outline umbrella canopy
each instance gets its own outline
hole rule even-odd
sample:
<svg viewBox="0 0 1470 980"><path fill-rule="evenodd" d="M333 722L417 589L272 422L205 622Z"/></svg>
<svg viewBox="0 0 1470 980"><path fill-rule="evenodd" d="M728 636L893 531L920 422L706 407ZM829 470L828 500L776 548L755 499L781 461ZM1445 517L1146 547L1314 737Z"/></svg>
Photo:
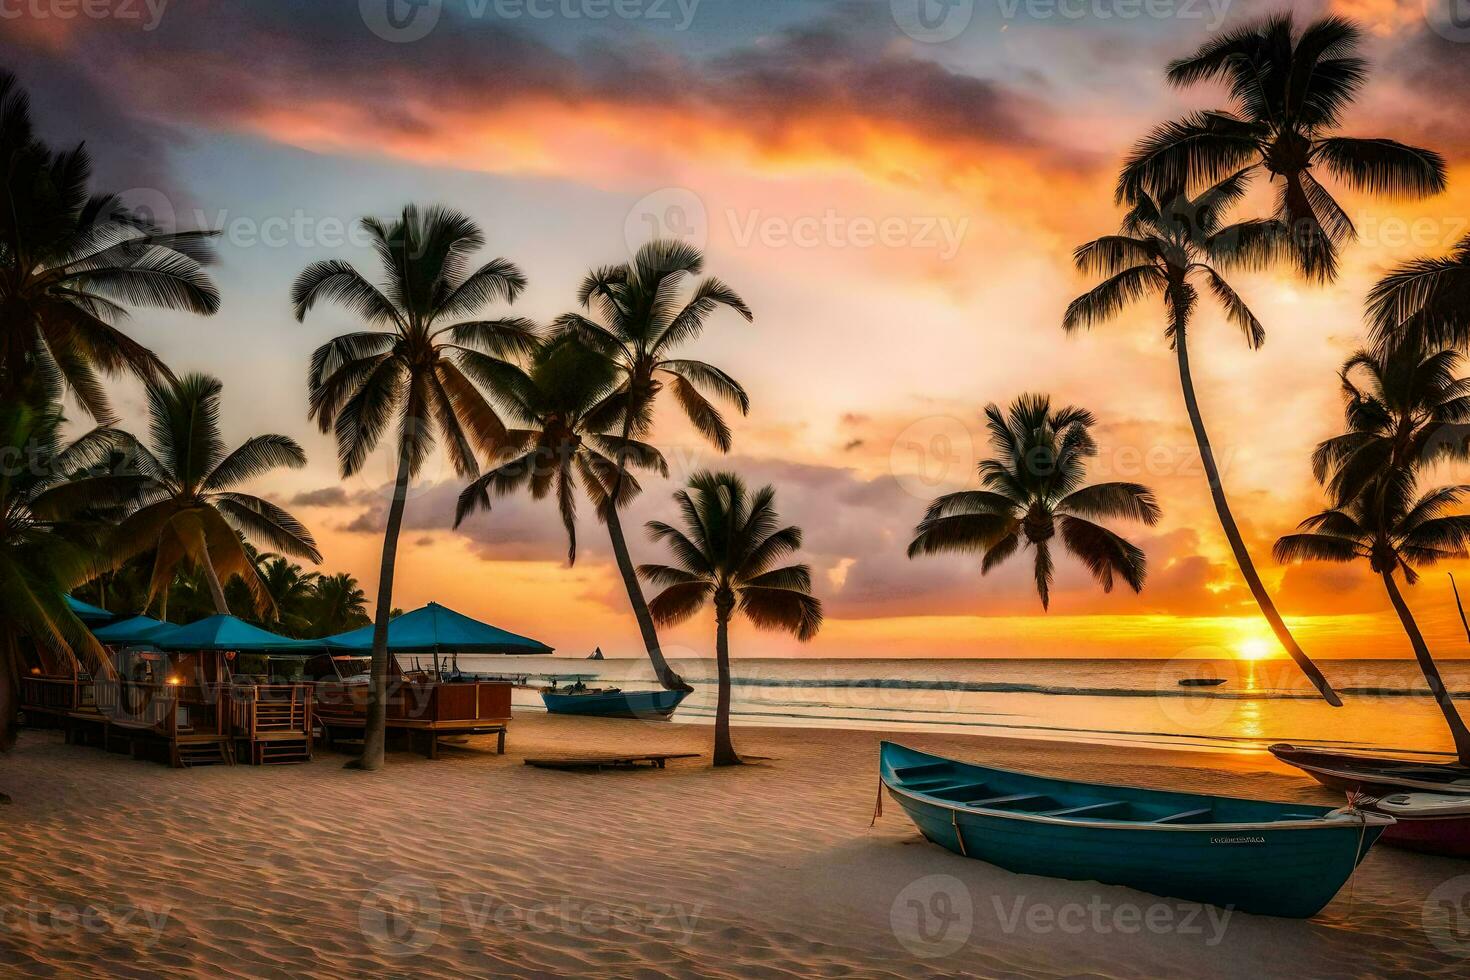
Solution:
<svg viewBox="0 0 1470 980"><path fill-rule="evenodd" d="M121 645L155 643L177 631L180 627L143 615L139 615L127 619L119 620L93 630L94 636L103 643L114 645Z"/></svg>
<svg viewBox="0 0 1470 980"><path fill-rule="evenodd" d="M323 649L327 644L322 640L300 640L279 636L229 615L216 615L178 628L153 641L161 650L178 651L227 651L301 653Z"/></svg>
<svg viewBox="0 0 1470 980"><path fill-rule="evenodd" d="M68 595L66 601L73 614L77 616L86 626L93 626L111 622L116 617L112 613L102 608L76 599Z"/></svg>
<svg viewBox="0 0 1470 980"><path fill-rule="evenodd" d="M521 655L550 654L554 649L538 641L476 620L436 603L432 603L392 619L388 626L388 649L395 653L430 653L443 652ZM370 653L372 649L374 626L368 626L327 638L326 642L334 648Z"/></svg>

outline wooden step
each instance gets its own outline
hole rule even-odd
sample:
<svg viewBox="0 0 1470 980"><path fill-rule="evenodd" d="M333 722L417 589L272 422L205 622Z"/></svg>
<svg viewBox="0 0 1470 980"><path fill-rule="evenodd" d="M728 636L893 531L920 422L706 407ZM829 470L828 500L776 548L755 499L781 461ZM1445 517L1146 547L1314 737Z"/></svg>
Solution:
<svg viewBox="0 0 1470 980"><path fill-rule="evenodd" d="M311 758L310 743L305 737L297 739L277 739L254 741L251 746L252 760L257 765L292 764L309 762Z"/></svg>

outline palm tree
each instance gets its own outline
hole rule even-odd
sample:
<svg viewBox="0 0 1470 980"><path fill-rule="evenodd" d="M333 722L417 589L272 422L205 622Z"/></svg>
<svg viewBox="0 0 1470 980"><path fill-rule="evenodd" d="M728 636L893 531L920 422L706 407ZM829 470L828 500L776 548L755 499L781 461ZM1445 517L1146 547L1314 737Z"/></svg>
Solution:
<svg viewBox="0 0 1470 980"><path fill-rule="evenodd" d="M310 599L312 635L329 636L364 626L372 621L367 614L367 599L356 578L348 572L317 576L312 584L312 593Z"/></svg>
<svg viewBox="0 0 1470 980"><path fill-rule="evenodd" d="M115 195L87 193L91 164L83 146L64 152L53 152L32 137L27 98L10 74L0 70L0 165L6 177L0 204L0 398L55 399L67 388L91 417L104 422L113 417L96 371L112 374L125 369L150 382L166 376L168 371L154 354L113 325L127 314L126 304L211 314L218 310L219 296L202 267L213 259L209 232L164 232L123 205Z"/></svg>
<svg viewBox="0 0 1470 980"><path fill-rule="evenodd" d="M217 614L230 613L222 582L239 575L262 612L272 609L272 600L247 550L247 537L281 552L319 562L321 557L309 531L293 516L271 501L230 488L280 467L300 468L307 461L301 448L289 437L273 434L254 436L227 453L219 428L221 381L195 372L170 382L150 384L147 391L152 447L137 441L132 449L137 470L144 477L137 507L116 528L116 553L119 560L152 548L155 554L147 604L167 594L180 569L191 569L203 576Z"/></svg>
<svg viewBox="0 0 1470 980"><path fill-rule="evenodd" d="M1096 423L1090 412L1071 406L1053 411L1048 395L1024 394L1014 401L1005 415L995 403L984 409L994 458L982 460L978 466L983 489L955 492L932 501L908 549L909 557L947 553L982 554L982 575L1014 555L1023 544L1033 550L1035 583L1044 609L1048 608L1054 570L1050 544L1059 530L1064 548L1082 561L1107 593L1118 576L1137 593L1143 587L1147 561L1141 549L1091 519L1117 517L1155 525L1162 514L1151 490L1136 483L1116 482L1084 485L1087 461L1098 453L1089 429Z"/></svg>
<svg viewBox="0 0 1470 980"><path fill-rule="evenodd" d="M730 735L731 678L728 628L737 609L757 628L784 630L807 642L819 631L823 616L820 600L811 594L811 574L807 564L777 566L777 562L800 549L803 532L796 526L781 527L771 485L750 494L742 480L734 473L701 471L691 478L687 487L673 494L682 518L683 529L655 520L645 525L652 539L666 544L674 565L642 564L638 574L663 590L649 602L655 621L668 626L687 620L712 600L715 608L718 688L713 765L720 766L741 764Z"/></svg>
<svg viewBox="0 0 1470 980"><path fill-rule="evenodd" d="M676 357L677 350L700 336L709 317L721 307L729 307L749 322L754 317L739 295L713 276L700 281L685 299L683 291L688 279L703 272L703 256L697 248L676 240L654 240L642 246L631 263L595 269L585 278L577 296L581 305L599 319L575 312L557 318L555 329L578 337L613 360L619 382L607 401L621 413L621 439L645 439L651 430L658 396L667 388L692 426L722 453L731 448L731 430L710 397L732 404L745 415L750 404L744 389L729 374L707 362ZM649 657L660 683L669 690L691 689L665 660L628 548L618 512L622 497L616 485L610 499L620 502L600 515L607 525L615 557Z"/></svg>
<svg viewBox="0 0 1470 980"><path fill-rule="evenodd" d="M1313 475L1325 486L1336 505L1345 505L1356 499L1371 483L1414 478L1419 467L1441 461L1470 459L1470 379L1456 377L1463 355L1452 349L1427 351L1413 344L1393 346L1381 352L1359 351L1348 358L1341 372L1347 432L1321 442L1313 453Z"/></svg>
<svg viewBox="0 0 1470 980"><path fill-rule="evenodd" d="M409 484L441 438L454 468L462 476L478 475L477 451L493 456L505 437L505 426L477 384L499 397L501 388L520 374L507 359L532 351L536 341L536 327L526 319L468 320L493 300L513 301L525 287L525 278L513 263L498 257L470 271L470 257L484 245L484 235L468 217L443 207L420 210L411 204L390 224L368 217L361 222L382 262L384 282L374 286L346 261L314 262L297 277L292 296L298 322L320 301L338 301L372 329L341 335L314 351L309 373L310 412L323 432L335 431L342 477L357 473L390 425L397 425L397 470L386 525L378 585L370 692L362 756L352 766L369 770L382 768L385 752L388 665L387 634L398 542Z"/></svg>
<svg viewBox="0 0 1470 980"><path fill-rule="evenodd" d="M254 563L266 592L270 597L274 614L273 621L285 636L303 636L312 629L315 585L320 573L307 571L284 556L267 553L259 556Z"/></svg>
<svg viewBox="0 0 1470 980"><path fill-rule="evenodd" d="M111 676L111 665L97 641L69 608L65 598L69 590L96 576L101 535L86 513L92 507L128 499L136 490L137 480L104 472L87 472L107 458L122 436L112 430L95 429L69 444L61 440L62 417L55 404L41 406L15 401L0 401L0 459L10 461L0 468L0 607L5 611L0 617L0 750L12 745L17 714L21 649L27 645L44 649L77 667L84 663L102 676Z"/></svg>
<svg viewBox="0 0 1470 980"><path fill-rule="evenodd" d="M1377 353L1359 352L1348 359L1342 371L1347 432L1320 443L1313 456L1314 473L1327 490L1334 508L1301 522L1302 533L1281 537L1274 550L1278 561L1319 560L1346 562L1362 558L1379 574L1407 634L1423 674L1449 726L1461 763L1470 764L1470 733L1458 715L1424 639L1393 578L1400 570L1410 586L1418 579L1415 568L1466 555L1470 537L1470 516L1444 514L1470 492L1468 486L1448 486L1418 494L1418 480L1422 468L1443 460L1470 459L1470 379L1455 377L1462 355L1452 350L1427 351L1408 344Z"/></svg>
<svg viewBox="0 0 1470 980"><path fill-rule="evenodd" d="M1446 185L1446 166L1440 154L1387 139L1332 136L1368 74L1368 62L1357 54L1363 34L1352 21L1339 17L1322 17L1298 32L1290 14L1280 14L1229 32L1203 44L1193 55L1168 64L1167 79L1178 88L1218 78L1231 88L1231 109L1202 112L1158 127L1138 143L1118 181L1120 203L1189 184L1202 187L1244 167L1280 180L1275 215L1291 230L1298 264L1307 278L1329 282L1337 276L1337 248L1356 236L1352 220L1311 172L1319 165L1348 188L1415 198L1439 193Z"/></svg>
<svg viewBox="0 0 1470 980"><path fill-rule="evenodd" d="M600 513L607 513L606 499L616 486L625 504L642 490L634 476L621 470L614 457L621 457L628 464L667 475L667 465L659 451L648 444L608 433L616 423L617 407L607 399L617 382L613 363L572 336L563 334L545 345L534 355L530 369L514 387L507 387L506 409L517 427L507 431L499 465L467 486L457 502L456 526L477 509L490 509L492 497L529 489L534 499L543 499L554 492L568 539L568 562L575 563L577 552L575 517L578 483Z"/></svg>
<svg viewBox="0 0 1470 980"><path fill-rule="evenodd" d="M1079 269L1107 278L1071 303L1064 316L1063 329L1069 332L1107 321L1137 300L1155 296L1162 300L1165 314L1164 337L1175 352L1184 400L1217 514L1243 578L1280 643L1329 703L1339 707L1341 702L1319 670L1296 643L1261 582L1226 499L1214 453L1199 410L1188 357L1187 330L1199 297L1196 284L1203 282L1221 304L1229 320L1241 329L1252 350L1264 342L1264 327L1221 274L1222 269L1263 267L1279 255L1285 239L1285 229L1278 220L1250 220L1224 226L1224 214L1245 192L1250 170L1238 171L1192 199L1180 192L1162 202L1142 193L1124 218L1121 234L1103 237L1079 247L1073 255Z"/></svg>
<svg viewBox="0 0 1470 980"><path fill-rule="evenodd" d="M1368 316L1373 334L1380 344L1415 342L1437 346L1470 344L1470 234L1459 241L1449 256L1441 258L1419 258L1397 266L1375 284L1369 294Z"/></svg>
<svg viewBox="0 0 1470 980"><path fill-rule="evenodd" d="M1393 492L1386 497L1371 486L1349 503L1309 517L1300 524L1301 532L1279 538L1273 553L1280 562L1315 560L1345 563L1366 558L1372 570L1379 575L1410 642L1423 675L1450 730L1460 764L1470 765L1470 732L1458 714L1422 634L1395 581L1395 572L1402 572L1406 584L1413 585L1418 579L1416 568L1470 555L1470 515L1449 515L1444 512L1470 494L1470 485L1445 486L1417 495L1412 480L1408 480L1409 493Z"/></svg>

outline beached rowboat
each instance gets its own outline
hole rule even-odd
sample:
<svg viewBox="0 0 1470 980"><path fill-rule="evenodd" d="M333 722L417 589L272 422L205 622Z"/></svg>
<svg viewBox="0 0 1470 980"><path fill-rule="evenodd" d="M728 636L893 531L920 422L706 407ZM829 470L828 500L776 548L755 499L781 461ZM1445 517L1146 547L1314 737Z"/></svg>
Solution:
<svg viewBox="0 0 1470 980"><path fill-rule="evenodd" d="M1316 913L1330 901L1393 818L1377 813L1077 782L964 763L884 742L880 750L880 779L926 838L952 851L1020 873L1122 885L1157 894L1268 915L1304 918Z"/></svg>
<svg viewBox="0 0 1470 980"><path fill-rule="evenodd" d="M1384 833L1382 840L1386 844L1427 853L1470 858L1470 768L1453 763L1438 763L1300 748L1282 742L1268 747L1276 758L1307 773L1324 786L1346 792L1361 792L1378 799L1368 807L1394 817L1398 822Z"/></svg>
<svg viewBox="0 0 1470 980"><path fill-rule="evenodd" d="M1426 853L1457 857L1470 857L1470 796L1421 793L1397 793L1372 803L1370 808L1394 817L1397 822L1384 833L1383 842L1397 847Z"/></svg>
<svg viewBox="0 0 1470 980"><path fill-rule="evenodd" d="M1268 749L1278 760L1302 770L1327 787L1347 791L1362 791L1378 796L1407 791L1470 795L1470 768L1452 763L1440 763L1302 748L1286 743L1275 743Z"/></svg>

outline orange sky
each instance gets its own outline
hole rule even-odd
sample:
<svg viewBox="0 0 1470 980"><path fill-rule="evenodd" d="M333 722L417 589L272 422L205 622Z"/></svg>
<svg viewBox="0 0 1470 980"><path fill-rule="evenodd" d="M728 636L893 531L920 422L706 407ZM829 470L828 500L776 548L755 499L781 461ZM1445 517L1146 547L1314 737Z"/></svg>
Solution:
<svg viewBox="0 0 1470 980"><path fill-rule="evenodd" d="M178 369L208 369L225 379L228 432L285 431L308 447L311 466L261 485L314 528L330 569L349 569L374 586L387 459L345 483L336 478L332 445L305 422L304 364L315 344L354 325L345 312L324 311L297 327L285 299L292 276L309 262L331 256L372 268L370 252L327 235L365 213L389 214L408 200L448 202L483 222L494 254L518 261L532 282L515 312L545 320L568 308L582 270L622 259L651 227L690 235L755 311L754 325L719 316L693 352L726 368L749 387L754 410L736 425L735 458L723 462L674 422L658 431L677 473L726 463L776 487L782 512L801 525L830 621L810 646L737 629L737 653L827 656L1178 656L1240 651L1267 635L1235 573L1209 503L1156 309L1143 306L1089 336L1063 337L1060 313L1087 282L1070 269L1070 248L1115 228L1111 183L1130 142L1148 126L1183 111L1221 104L1219 92L1166 90L1160 67L1209 36L1210 25L1186 18L1144 22L1007 18L982 5L959 37L929 45L898 31L884 3L706 4L684 32L659 23L474 22L453 2L428 38L398 45L372 36L349 3L290 12L275 4L171 7L152 31L113 21L27 26L0 39L0 55L36 93L38 113L55 139L89 139L102 179L189 223L222 224L221 313L211 321L140 314L129 327ZM1470 126L1452 92L1470 82L1464 48L1428 30L1417 3L1341 0L1372 29L1373 77L1343 131L1431 145L1451 160L1451 191L1433 200L1406 202L1339 195L1361 230L1333 287L1311 288L1282 273L1238 277L1236 285L1268 328L1267 346L1252 353L1205 303L1193 334L1197 384L1238 518L1279 605L1315 657L1408 655L1379 588L1359 569L1274 566L1269 543L1319 506L1307 454L1338 425L1337 366L1361 339L1361 297L1393 262L1443 251L1470 230ZM1091 409L1101 420L1093 479L1135 479L1156 489L1166 515L1158 528L1125 530L1149 552L1150 582L1142 595L1100 593L1077 565L1063 560L1051 613L1043 616L1021 560L982 580L972 560L907 561L903 547L929 496L973 483L981 407L1034 389ZM436 460L409 507L395 603L406 608L432 598L571 651L635 654L639 644L598 526L583 520L581 559L569 570L550 505L510 500L458 533L449 529L458 481ZM1434 572L1410 596L1443 655L1466 650L1444 577ZM667 513L670 486L653 481L627 525ZM704 655L712 632L703 621L670 633L670 645ZM1230 7L1225 27L1279 7L1251 2ZM136 425L137 393L119 399Z"/></svg>

